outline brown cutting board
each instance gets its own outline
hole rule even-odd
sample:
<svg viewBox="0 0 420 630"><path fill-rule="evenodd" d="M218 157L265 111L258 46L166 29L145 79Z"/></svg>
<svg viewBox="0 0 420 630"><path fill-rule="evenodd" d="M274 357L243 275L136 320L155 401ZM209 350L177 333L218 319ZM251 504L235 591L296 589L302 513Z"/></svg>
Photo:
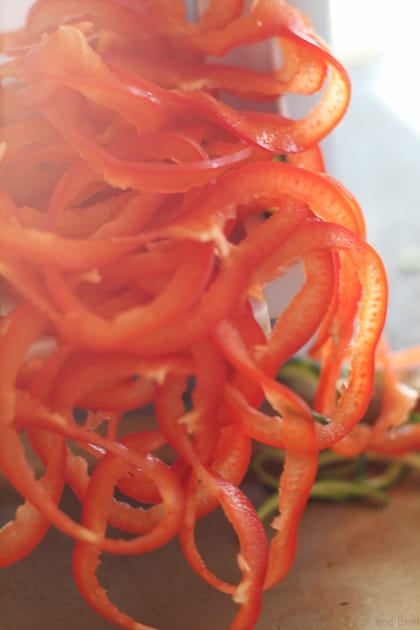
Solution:
<svg viewBox="0 0 420 630"><path fill-rule="evenodd" d="M335 505L312 503L307 508L301 525L298 554L293 569L283 583L265 594L258 630L320 630L396 628L420 629L420 501L419 478L412 477L393 490L390 504L382 509L354 503ZM235 609L228 597L217 593L193 574L184 561L176 540L163 549L143 557L105 557L100 572L101 579L115 602L140 621L165 630L226 630ZM78 594L71 578L71 541L53 530L42 545L28 558L17 565L0 571L0 630L106 630L112 626L91 611ZM234 558L237 550L235 536L218 511L200 522L198 533L201 550L211 566L221 577L235 579L237 575ZM3 483L0 487L0 521L4 521L12 515L17 498ZM78 508L73 498L68 494L63 503L75 515ZM255 498L262 491L252 484L248 489Z"/></svg>

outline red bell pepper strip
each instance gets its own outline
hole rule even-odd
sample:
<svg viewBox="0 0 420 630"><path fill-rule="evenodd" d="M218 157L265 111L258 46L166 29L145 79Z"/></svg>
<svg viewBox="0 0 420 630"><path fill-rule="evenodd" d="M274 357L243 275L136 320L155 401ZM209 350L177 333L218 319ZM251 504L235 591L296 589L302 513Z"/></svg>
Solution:
<svg viewBox="0 0 420 630"><path fill-rule="evenodd" d="M109 525L123 531L138 535L149 532L156 525L160 513L149 510L140 510L136 508L124 501L118 500L114 500L111 506L108 518ZM87 468L87 463L85 458L68 452L66 459L66 481L80 502L84 501L83 500L89 484L90 478ZM147 503L160 503L160 496L156 487L147 477L144 479L140 477L135 485L135 496L140 500L144 497ZM123 476L119 483L123 483ZM130 483L130 488L132 491L132 486Z"/></svg>
<svg viewBox="0 0 420 630"><path fill-rule="evenodd" d="M371 445L382 441L384 437L394 434L398 435L398 428L405 423L418 400L418 393L413 389L399 382L391 368L391 363L386 341L382 338L377 348L377 368L383 371L383 391L380 410L373 425L358 425L344 438L334 445L334 450L343 455L352 457L366 450L371 450ZM401 427L402 432L405 428Z"/></svg>
<svg viewBox="0 0 420 630"><path fill-rule="evenodd" d="M242 146L235 152L223 157L182 164L162 164L146 162L134 162L127 160L119 159L97 144L78 129L75 123L69 123L58 115L55 107L48 105L45 109L45 114L50 123L60 134L67 143L85 159L88 165L101 175L104 180L116 188L126 189L131 188L145 192L155 192L170 193L183 192L192 187L205 184L218 174L249 157L252 150L246 146Z"/></svg>
<svg viewBox="0 0 420 630"><path fill-rule="evenodd" d="M358 424L343 438L336 442L332 448L335 452L345 457L356 457L368 449L368 445L371 438L371 432L368 425Z"/></svg>
<svg viewBox="0 0 420 630"><path fill-rule="evenodd" d="M105 590L100 587L95 574L99 563L100 550L96 547L79 541L75 546L73 558L73 570L75 579L81 593L91 606L100 614L113 623L124 628L149 628L135 622L110 602ZM105 535L114 486L118 478L127 468L127 463L112 455L105 455L97 465L93 473L83 501L82 522L89 528L101 536ZM161 519L151 531L138 538L134 548L133 541L126 541L131 549L137 553L142 553L155 549L170 540L177 532L182 514L183 497L181 488L178 490L175 503L173 496L173 478L170 485L167 479L170 471L163 463L149 455L145 461L145 472L153 477L159 476L159 486L161 493L165 493L165 485L169 485L166 491L171 496L172 511L167 511L163 514ZM144 448L143 436L135 434L130 439L126 438L125 443L131 447Z"/></svg>
<svg viewBox="0 0 420 630"><path fill-rule="evenodd" d="M297 44L315 60L322 59L330 67L330 82L319 103L304 121L295 123L291 126L289 139L293 135L293 142L289 148L296 151L299 136L307 142L310 136L311 140L308 145L316 143L315 133L320 138L327 134L345 113L349 101L350 87L349 80L344 69L314 34L300 13L281 0L258 0L253 5L249 14L228 24L225 29L203 33L199 32L188 39L189 45L193 45L196 49L211 55L222 56L233 47L252 44L271 37L280 37Z"/></svg>
<svg viewBox="0 0 420 630"><path fill-rule="evenodd" d="M92 303L87 293L89 289L92 289L92 284L89 288L89 283L80 287L80 296L90 308L96 306L98 315L104 317L113 318L125 311L146 303L150 301L150 297L146 291L139 288L126 289L117 294L109 297L103 287L98 287L98 292L96 296L96 300ZM92 290L91 296L94 297L94 291Z"/></svg>
<svg viewBox="0 0 420 630"><path fill-rule="evenodd" d="M347 106L349 97L349 85L347 75L333 69L329 87L323 98L323 102L316 107L307 118L299 121L292 121L283 117L262 112L239 112L224 104L205 92L191 92L187 94L162 89L117 63L108 62L109 67L116 73L120 80L131 86L130 89L150 89L170 107L174 112L193 111L219 125L241 140L274 153L294 153L307 150L322 139L341 118ZM325 105L332 107L328 114L337 109L336 117L325 116L323 110ZM328 98L330 105L326 102Z"/></svg>
<svg viewBox="0 0 420 630"><path fill-rule="evenodd" d="M405 422L411 412L417 403L418 399L418 393L414 388L407 386L399 381L393 370L392 360L390 356L388 345L384 337L382 337L378 345L376 356L378 367L383 370L384 385L380 411L372 428L372 437L398 427Z"/></svg>
<svg viewBox="0 0 420 630"><path fill-rule="evenodd" d="M166 329L130 344L131 351L136 351L143 355L152 355L165 354L187 346L192 342L207 335L212 328L228 313L233 310L241 297L252 285L252 276L258 266L288 238L303 217L308 216L308 211L304 208L293 208L284 209L269 220L274 222L267 227L269 222L258 227L242 242L240 247L233 251L228 265L221 269L215 280L201 298L190 310L181 327L177 323L168 325ZM258 199L258 204L265 205L267 199Z"/></svg>
<svg viewBox="0 0 420 630"><path fill-rule="evenodd" d="M41 484L35 480L26 460L16 429L11 427L4 430L4 441L0 445L0 464L17 490L32 502L44 516L60 530L78 540L92 543L101 549L113 553L131 554L139 552L145 544L141 537L130 540L103 539L103 536L77 523L57 508ZM148 459L139 452L128 448L121 443L109 440L77 426L62 416L49 412L48 409L26 394L19 392L16 419L18 425L30 429L43 429L58 435L95 446L103 452L114 454L127 465L132 465L153 472L156 468L161 469L159 462L147 464ZM178 512L182 510L183 501L181 488L175 475L165 466L156 479L156 484L167 510L168 520L172 523ZM158 524L154 536L158 537L166 531L166 524ZM156 525L156 519L160 519L160 507L152 522Z"/></svg>
<svg viewBox="0 0 420 630"><path fill-rule="evenodd" d="M48 213L48 224L51 229L56 229L64 209L84 190L89 187L98 182L98 179L94 172L87 168L84 162L79 160L72 163L59 180L55 187L49 202L47 211Z"/></svg>
<svg viewBox="0 0 420 630"><path fill-rule="evenodd" d="M219 502L226 516L236 531L240 541L241 550L237 560L242 573L242 579L235 591L233 597L234 601L241 605L240 609L231 625L231 630L242 630L251 629L257 620L261 604L261 590L266 571L267 549L265 534L252 506L239 489L216 475L202 465L182 426L178 421L177 411L179 396L179 390L183 385L182 381L168 377L162 387L158 389L156 400L156 413L161 427L169 442L192 468L196 476ZM206 573L201 576L206 580Z"/></svg>
<svg viewBox="0 0 420 630"><path fill-rule="evenodd" d="M181 316L190 308L201 294L209 279L213 264L213 252L210 245L201 245L185 242L180 262L166 288L150 303L125 311L110 321L104 318L99 317L84 306L74 293L72 293L59 272L51 270L45 272L48 287L56 303L66 314L60 325L61 331L78 345L88 346L92 348L111 349L120 347L134 336L144 336L155 331Z"/></svg>
<svg viewBox="0 0 420 630"><path fill-rule="evenodd" d="M230 65L169 58L165 53L151 54L146 51L140 56L128 51L118 53L110 52L105 54L104 58L121 67L127 67L149 80L154 82L167 89L181 89L185 91L207 91L222 90L234 95L256 101L272 100L280 95L293 91L297 91L301 93L313 93L316 88L320 88L325 77L325 65L321 60L318 74L312 67L311 80L305 72L300 73L300 78L305 76L305 81L299 81L295 73L290 81L283 80L277 71L261 73L247 68ZM313 58L310 61L313 67L315 63Z"/></svg>
<svg viewBox="0 0 420 630"><path fill-rule="evenodd" d="M127 253L136 249L136 244L131 241L67 239L57 235L30 228L25 229L15 223L11 223L0 217L0 245L3 251L11 256L20 256L25 259L35 260L41 264L49 265L70 271L87 270L99 267L116 259Z"/></svg>
<svg viewBox="0 0 420 630"><path fill-rule="evenodd" d="M46 78L76 90L97 104L116 111L139 131L148 133L162 128L168 121L167 112L158 99L149 92L136 91L136 99L126 97L123 86L117 81L100 57L89 44L86 37L79 29L69 26L63 26L49 36L38 46L29 52L25 60L27 71L34 74L34 79ZM54 52L58 46L61 51L58 57Z"/></svg>
<svg viewBox="0 0 420 630"><path fill-rule="evenodd" d="M235 585L227 582L219 578L208 568L197 547L195 541L196 513L197 492L199 487L198 480L194 475L190 475L187 491L185 511L185 516L179 531L179 540L186 559L193 570L203 579L209 584L221 592L228 594L233 595L235 591Z"/></svg>
<svg viewBox="0 0 420 630"><path fill-rule="evenodd" d="M92 387L99 384L106 385L108 380L112 382L125 378L131 379L138 373L161 379L167 370L172 371L190 373L193 368L193 363L182 357L177 358L173 356L167 360L149 361L145 362L132 357L113 354L105 355L86 357L70 356L62 368L56 380L53 399L55 407L62 409L69 409L87 402L87 408L91 408L89 404L89 395L84 392L92 392ZM134 533L139 533L150 527L150 522L137 511L132 509L127 504L113 505L109 522L114 526L123 528ZM85 461L81 458L67 453L67 480L78 497L83 500L89 481L89 477ZM141 500L156 498L156 489L150 490L150 484L145 485L136 473L134 485L130 485L131 490L138 488L135 497ZM154 435L142 432L143 446L147 444L151 450L162 444L162 438L156 435L157 442L153 442ZM140 397L135 393L131 403L149 402L147 398L140 399L145 395L140 385ZM145 393L153 399L154 384L150 380ZM103 396L99 387L96 393L100 403ZM109 404L113 409L118 404L118 400L111 400ZM105 393L111 398L114 391L105 389ZM132 386L136 386L137 382L132 382ZM159 502L158 494L155 502ZM121 442L125 443L124 437ZM124 488L128 487L126 482Z"/></svg>
<svg viewBox="0 0 420 630"><path fill-rule="evenodd" d="M138 470L130 470L129 473L120 477L117 483L118 489L124 494L142 503L156 504L162 502L155 483L142 471ZM141 431L136 434L139 446L143 451L151 453L166 444L166 440L160 431L155 430L153 431ZM132 442L133 434L122 437L122 442L130 445L130 439ZM112 522L113 512L111 508L109 522Z"/></svg>
<svg viewBox="0 0 420 630"><path fill-rule="evenodd" d="M121 213L106 224L99 227L94 233L92 237L96 239L111 238L130 236L139 232L148 222L158 210L161 202L160 196L152 194L140 195L135 197L127 203Z"/></svg>
<svg viewBox="0 0 420 630"><path fill-rule="evenodd" d="M24 558L38 546L44 538L50 526L50 521L27 499L16 511L15 519L0 527L0 567L6 567ZM49 457L46 465L46 469L39 481L54 503L59 503L64 485L64 453L62 439L54 439L54 446L49 449Z"/></svg>
<svg viewBox="0 0 420 630"><path fill-rule="evenodd" d="M336 190L339 193L345 198L348 204L352 207L354 219L355 219L357 226L356 232L366 239L366 223L364 215L362 210L359 204L354 196L343 184L334 178L325 173L324 172L323 176Z"/></svg>
<svg viewBox="0 0 420 630"><path fill-rule="evenodd" d="M231 319L236 328L240 331L242 337L247 344L254 347L258 346L265 345L267 341L266 333L260 324L256 319L253 308L250 302L245 303L240 305L232 315Z"/></svg>
<svg viewBox="0 0 420 630"><path fill-rule="evenodd" d="M336 315L338 306L338 297L340 286L338 279L339 275L340 259L338 252L331 252L331 261L333 277L333 288L331 298L321 323L319 325L318 330L313 341L312 342L308 351L308 355L314 359L318 359L326 345L330 342L331 334L331 328L333 319Z"/></svg>
<svg viewBox="0 0 420 630"><path fill-rule="evenodd" d="M194 570L201 576L203 571L207 576L208 581L221 591L233 593L235 589L234 585L229 585L217 578L206 566L199 553L195 543L195 532L196 520L203 517L218 506L217 500L202 483L194 491L194 495L191 490L195 478L190 476L190 483L186 499L186 515L179 532L179 537L186 559ZM237 486L241 483L248 469L251 456L251 439L234 423L224 425L219 434L219 439L211 465L211 469L222 478ZM228 408L224 407L224 412L230 423L232 418Z"/></svg>
<svg viewBox="0 0 420 630"><path fill-rule="evenodd" d="M213 343L207 339L195 345L192 349L192 357L195 363L194 370L196 382L192 395L193 409L182 417L182 421L188 432L193 436L195 448L203 464L208 464L214 454L218 439L218 428L217 419L223 396L224 387L227 375L225 361Z"/></svg>
<svg viewBox="0 0 420 630"><path fill-rule="evenodd" d="M50 125L46 121L41 118L37 118L27 120L20 122L16 122L6 126L0 125L0 143L6 143L6 149L5 157L10 153L25 146L25 145L39 143L44 144L49 144L57 140L59 137Z"/></svg>
<svg viewBox="0 0 420 630"><path fill-rule="evenodd" d="M154 279L158 276L170 273L176 266L180 259L183 245L183 241L172 243L162 241L147 251L143 251L137 254L133 254L125 257L108 266L101 271L102 282L108 287L118 287L122 285L127 285L131 286L136 283L139 275Z"/></svg>
<svg viewBox="0 0 420 630"><path fill-rule="evenodd" d="M321 361L322 369L314 403L314 407L322 413L336 404L336 389L337 383L340 377L343 362L346 358L354 332L354 324L357 313L358 304L360 300L362 287L358 275L354 273L354 264L351 259L340 255L338 271L338 286L336 308L329 323L329 338L317 355Z"/></svg>
<svg viewBox="0 0 420 630"><path fill-rule="evenodd" d="M303 256L305 279L303 286L297 293L283 312L278 317L269 338L267 347L261 349L257 358L258 365L267 373L273 376L283 363L295 354L310 340L319 326L325 312L325 305L331 300L334 283L334 270L330 252L318 252L307 257Z"/></svg>
<svg viewBox="0 0 420 630"><path fill-rule="evenodd" d="M0 424L9 424L13 421L15 412L16 382L18 371L31 345L43 332L47 321L44 316L29 304L24 304L18 306L9 314L8 319L0 332L1 351L0 356Z"/></svg>
<svg viewBox="0 0 420 630"><path fill-rule="evenodd" d="M143 359L121 353L109 353L85 355L74 354L67 359L56 379L53 395L54 404L61 409L66 409L76 406L80 406L84 397L102 385L118 383L123 379L129 379L136 375L142 375L150 379L161 381L165 378L166 374L171 372L188 375L193 372L193 363L188 356L178 355L172 355L155 359Z"/></svg>
<svg viewBox="0 0 420 630"><path fill-rule="evenodd" d="M282 580L287 575L291 568L295 557L297 541L298 526L309 496L317 471L317 453L300 450L295 451L288 448L280 482L278 506L279 514L270 525L277 531L270 545L269 561L264 588L269 588ZM309 426L301 426L302 435L308 435Z"/></svg>
<svg viewBox="0 0 420 630"><path fill-rule="evenodd" d="M231 385L227 385L225 390L224 401L233 418L237 421L249 437L263 444L274 446L280 448L284 448L284 431L283 420L280 416L276 415L269 416L249 404L241 392Z"/></svg>
<svg viewBox="0 0 420 630"><path fill-rule="evenodd" d="M95 21L100 27L113 31L117 30L120 34L131 39L140 39L141 35L147 39L154 39L150 36L155 32L149 16L143 7L139 6L135 9L133 3L123 2L114 2L114 0L89 0L88 2L79 0L43 0L35 3L28 15L26 27L26 35L31 40L36 40L41 35L54 29L58 26L81 18ZM139 29L138 21L140 15L143 22L143 28Z"/></svg>
<svg viewBox="0 0 420 630"><path fill-rule="evenodd" d="M311 413L306 403L290 390L286 387L272 378L262 371L250 355L239 333L225 320L218 324L215 328L212 335L219 348L229 362L239 371L246 376L254 378L263 389L269 401L271 396L274 395L276 402L276 408L281 409L280 413L282 417L293 416L301 416L307 419L312 419Z"/></svg>
<svg viewBox="0 0 420 630"><path fill-rule="evenodd" d="M29 207L17 208L15 214L21 224L27 227L32 227L41 230L46 230L50 227L58 234L70 238L87 238L96 234L101 227L106 225L114 220L117 216L121 208L134 197L133 193L127 192L87 205L66 208L57 212L56 219L53 212L48 218L47 213ZM65 204L60 202L61 208Z"/></svg>
<svg viewBox="0 0 420 630"><path fill-rule="evenodd" d="M0 85L0 92L2 100L2 107L0 115L1 126L6 126L15 123L21 123L26 120L34 118L34 111L28 108L22 103L21 96L21 86L13 82L7 82ZM1 44L1 34L0 36L0 46ZM43 120L40 116L38 120Z"/></svg>
<svg viewBox="0 0 420 630"><path fill-rule="evenodd" d="M79 398L78 403L82 408L105 411L128 411L140 409L149 404L153 401L154 393L154 385L153 381L146 378L140 378L136 381L128 380L106 386L102 386L96 387L86 394Z"/></svg>
<svg viewBox="0 0 420 630"><path fill-rule="evenodd" d="M147 223L157 210L162 200L159 195L149 194L144 195L122 194L99 204L101 220L100 225L95 225L95 217L90 207L84 208L78 212L64 214L66 202L69 196L74 197L77 190L74 186L74 181L83 170L82 186L92 180L92 176L83 163L78 163L67 170L59 181L50 200L48 211L49 219L48 224L50 229L55 231L57 227L63 224L65 218L69 219L72 213L77 233L84 232L87 226L90 230L87 235L97 239L117 237L135 234ZM106 221L106 210L111 214L110 220ZM80 227L79 223L85 224ZM66 234L67 237L73 234ZM120 212L116 213L119 208Z"/></svg>
<svg viewBox="0 0 420 630"><path fill-rule="evenodd" d="M114 553L128 554L143 553L158 548L173 538L177 533L183 513L184 501L184 493L176 476L166 464L156 457L148 454L149 447L153 448L163 441L161 436L150 433L138 432L124 437L123 444L142 456L143 463L142 472L155 483L162 501L148 510L150 519L155 523L144 535L130 540L109 540L109 550ZM92 474L83 499L83 507L82 522L90 529L104 536L112 501L112 496L117 480L128 471L129 467L126 462L114 455L108 454L101 458ZM143 508L137 508L137 511L144 512ZM96 549L95 554L100 550Z"/></svg>
<svg viewBox="0 0 420 630"><path fill-rule="evenodd" d="M9 522L0 529L0 566L6 566L24 558L43 540L50 526L50 521L27 500L16 511L15 519ZM65 457L63 440L58 436L49 437L38 431L29 431L28 436L31 445L39 455L41 443L43 450L48 442L45 460L46 470L39 481L57 505L60 500L64 486L64 471ZM46 361L43 366L30 381L29 388L32 393L43 399L48 396L55 374L68 350L64 348ZM22 341L33 328L42 324L36 311L25 305L16 310L12 315L16 315L7 329L10 334L14 328L14 339L16 344ZM19 322L22 330L18 330Z"/></svg>
<svg viewBox="0 0 420 630"><path fill-rule="evenodd" d="M323 155L319 145L314 145L314 146L300 153L290 154L287 155L287 163L315 172L320 172L324 173L326 169Z"/></svg>
<svg viewBox="0 0 420 630"><path fill-rule="evenodd" d="M269 163L261 162L244 166L220 178L214 185L203 191L198 200L199 207L194 207L184 212L182 217L176 221L170 235L176 237L181 237L188 234L191 238L195 234L202 239L214 224L216 216L221 225L232 213L232 207L240 209L240 216L247 212L254 211L256 206L274 208L278 207L284 196L289 195L298 201L308 205L315 214L325 221L335 222L357 233L361 233L359 227L359 218L353 203L348 201L341 189L320 174L310 172L287 164L275 162Z"/></svg>
<svg viewBox="0 0 420 630"><path fill-rule="evenodd" d="M331 255L327 252L320 252L304 258L305 282L290 303L278 317L268 338L264 343L259 343L255 350L255 360L259 367L268 375L274 377L279 368L303 346L310 340L325 314L325 304L331 300L335 278ZM239 388L249 403L253 406L257 406L263 401L263 392L258 383L238 373L232 379L232 383ZM244 339L241 326L236 326Z"/></svg>
<svg viewBox="0 0 420 630"><path fill-rule="evenodd" d="M244 0L230 0L223 2L223 6L213 0L211 0L207 8L199 18L197 25L197 28L203 31L223 28L233 20L240 16L244 7Z"/></svg>
<svg viewBox="0 0 420 630"><path fill-rule="evenodd" d="M362 294L357 313L358 326L350 350L350 372L348 382L339 399L333 407L323 410L332 421L328 426L317 426L318 437L320 448L325 448L344 436L360 419L366 411L373 385L374 369L374 353L383 328L387 299L387 283L383 264L378 255L369 245L354 234L335 224L321 223L308 223L299 229L278 254L273 255L267 263L267 267L275 267L283 264L283 260L293 252L299 257L311 250L338 249L350 256L353 263L354 272L358 277L362 290Z"/></svg>
<svg viewBox="0 0 420 630"><path fill-rule="evenodd" d="M215 450L213 459L211 463L211 469L219 476L235 486L239 486L242 482L249 467L251 456L251 439L243 432L238 430L236 423L230 423L220 430L218 443ZM201 518L217 507L217 503L212 495L204 488L200 486L195 498L197 519Z"/></svg>
<svg viewBox="0 0 420 630"><path fill-rule="evenodd" d="M248 354L239 336L227 323L223 321L216 329L214 334L220 348L237 369L247 376L253 376L262 387L268 400L281 415L278 434L282 433L281 438L286 450L285 467L280 481L279 500L279 515L272 524L277 531L270 545L269 562L265 584L268 588L285 577L290 569L295 556L299 520L307 501L317 470L317 447L314 423L309 410L298 397L262 372Z"/></svg>
<svg viewBox="0 0 420 630"><path fill-rule="evenodd" d="M103 142L114 154L122 158L138 161L162 161L171 162L175 164L191 163L202 160L206 161L209 157L207 149L202 146L198 141L189 137L180 131L173 131L165 130L139 134L133 138L132 127L125 130L119 130L118 137L110 137L109 141ZM233 153L233 149L238 148L238 143L234 146L230 145L231 150L221 152L222 156L226 153ZM98 141L102 141L99 135ZM134 139L138 141L133 142Z"/></svg>
<svg viewBox="0 0 420 630"><path fill-rule="evenodd" d="M11 426L4 426L2 432L2 439L0 443L0 466L17 491L35 507L42 515L68 535L82 538L94 543L100 542L98 538L94 533L79 525L58 509L55 502L44 485L40 481L36 481L34 474L28 463L18 434L15 428Z"/></svg>
<svg viewBox="0 0 420 630"><path fill-rule="evenodd" d="M402 455L411 452L420 450L420 428L418 424L407 424L379 435L369 442L369 450L385 456L394 456Z"/></svg>

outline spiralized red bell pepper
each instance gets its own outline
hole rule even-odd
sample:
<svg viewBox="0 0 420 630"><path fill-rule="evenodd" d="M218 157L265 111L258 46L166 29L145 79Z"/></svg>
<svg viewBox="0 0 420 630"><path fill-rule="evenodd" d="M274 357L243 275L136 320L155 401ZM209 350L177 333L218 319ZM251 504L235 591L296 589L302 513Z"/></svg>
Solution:
<svg viewBox="0 0 420 630"><path fill-rule="evenodd" d="M188 22L182 0L37 0L22 30L1 36L0 46L11 58L0 73L0 302L10 306L0 321L0 470L25 500L13 520L0 528L0 566L18 561L38 546L51 524L75 539L73 574L82 595L100 615L122 628L146 628L115 607L99 584L96 571L101 553L147 553L178 536L189 565L206 581L234 598L239 607L230 629L248 630L257 622L264 589L284 579L294 560L299 522L316 475L319 450L329 447L348 454L368 448L380 453L401 453L420 444L419 426L401 426L414 401L398 385L392 366L418 360L418 350L393 359L380 341L386 312L387 282L381 259L367 243L363 213L350 192L326 174L319 142L337 125L348 107L350 87L346 71L312 30L306 17L282 0L255 0L247 13L241 0L212 0L197 22ZM246 473L254 442L275 447L285 452L285 466L280 479L275 534L269 546L255 509L239 487ZM239 538L240 584L228 584L208 570L195 543L196 521L220 505ZM268 333L261 326L250 304L262 296L264 287L302 261L306 280ZM278 369L309 342L322 370L314 409L275 378ZM217 62L236 47L272 39L281 47L282 65L265 74ZM252 102L273 100L287 93L314 94L323 88L317 106L300 121L260 111ZM381 416L374 427L358 424L368 406L373 386L375 359L385 366L386 388ZM157 426L125 429L124 413L153 404ZM67 484L83 505L80 524L62 511L59 500ZM222 90L251 101L247 110L236 111L220 98ZM37 477L23 446L27 439L44 467ZM108 525L136 535L132 540L106 538ZM350 372L339 396L335 388L344 364ZM259 406L265 398L272 405L274 416ZM113 499L115 487L132 502ZM252 230L247 229L249 215L260 218ZM328 425L317 424L317 413L326 417ZM79 409L85 410L85 420L74 420Z"/></svg>

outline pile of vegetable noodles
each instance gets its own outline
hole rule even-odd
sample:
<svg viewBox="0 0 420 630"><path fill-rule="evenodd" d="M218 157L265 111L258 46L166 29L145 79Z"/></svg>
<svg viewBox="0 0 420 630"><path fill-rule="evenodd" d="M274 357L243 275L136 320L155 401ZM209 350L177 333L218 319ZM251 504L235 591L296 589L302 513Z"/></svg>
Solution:
<svg viewBox="0 0 420 630"><path fill-rule="evenodd" d="M241 0L214 0L196 24L187 22L181 0L38 0L31 9L24 30L1 35L0 47L9 59L1 68L0 263L3 302L11 305L0 321L0 469L25 502L0 531L0 564L4 567L25 557L41 542L51 524L75 539L73 567L75 580L85 600L106 619L123 628L144 628L115 607L97 581L96 572L101 553L138 554L154 550L178 535L187 562L206 581L231 597L240 606L230 628L251 629L258 619L263 590L283 580L294 560L298 525L317 473L319 451L330 449L347 456L364 451L385 455L405 453L420 444L420 425L404 423L416 400L398 384L384 342L380 342L387 302L386 276L380 258L366 242L363 215L352 195L325 173L318 143L335 127L347 108L350 89L347 74L312 30L306 18L281 0L256 0L247 14ZM195 544L195 522L220 505L239 538L241 582L228 584L208 570ZM239 487L250 463L252 442L279 449L284 459L270 544L257 513ZM263 287L302 261L306 279L267 335L253 315L252 300L261 298ZM311 339L310 355L320 362L320 375L313 406L275 378L278 369ZM218 63L229 50L275 38L282 52L282 65L267 74ZM302 121L252 110L252 102L273 100L286 93L318 93L319 102ZM369 404L376 365L383 370L385 383L381 410L373 425L359 424ZM121 419L126 412L153 403L156 428L139 425L128 434ZM80 524L58 507L65 486L69 486L83 505ZM250 100L249 110L235 111L220 98L227 93ZM32 450L44 466L39 476L29 456ZM123 530L122 538L106 537L108 525ZM250 215L267 217L248 231Z"/></svg>

